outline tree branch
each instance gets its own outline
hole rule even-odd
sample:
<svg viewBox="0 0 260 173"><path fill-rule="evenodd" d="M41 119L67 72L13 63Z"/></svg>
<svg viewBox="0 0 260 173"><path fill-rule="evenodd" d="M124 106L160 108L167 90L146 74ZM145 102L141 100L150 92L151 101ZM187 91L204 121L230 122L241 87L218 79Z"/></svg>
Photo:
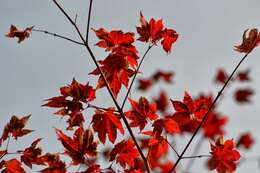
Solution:
<svg viewBox="0 0 260 173"><path fill-rule="evenodd" d="M143 153L141 148L138 143L128 122L114 95L109 85L107 80L100 67L93 53L85 39L83 37L78 27L73 21L71 18L65 11L57 2L56 0L53 0L54 3L65 16L74 27L85 46L95 64L101 76L104 81L106 87L115 105L118 110L123 121L126 126L131 137L135 144L140 155L143 160L148 173L150 173L150 171L146 158Z"/></svg>
<svg viewBox="0 0 260 173"><path fill-rule="evenodd" d="M180 156L170 171L170 173L173 172L182 158L186 151L189 147L194 138L197 134L200 129L205 121L208 115L216 103L226 87L233 76L241 64L246 58L250 52L244 55L244 56L239 62L236 66L231 74L227 80L224 84L220 91L218 93L214 100L210 106L208 110L205 115L204 115L202 120L199 125L194 132L184 149L180 155Z"/></svg>
<svg viewBox="0 0 260 173"><path fill-rule="evenodd" d="M86 43L88 44L89 43L89 39L87 38L89 38L89 34L90 22L91 17L92 5L93 0L90 0L89 6L88 17L87 24L86 39Z"/></svg>
<svg viewBox="0 0 260 173"><path fill-rule="evenodd" d="M154 44L150 45L149 46L144 54L141 59L140 63L139 63L135 74L134 75L132 80L130 84L125 97L124 98L121 108L123 110L125 104L127 99L132 87L138 73L143 61L144 61L145 58L149 51L154 45Z"/></svg>
<svg viewBox="0 0 260 173"><path fill-rule="evenodd" d="M33 31L42 33L54 36L55 37L57 37L68 41L81 45L85 45L83 43L79 42L64 36L54 33L47 31L47 30L33 29Z"/></svg>

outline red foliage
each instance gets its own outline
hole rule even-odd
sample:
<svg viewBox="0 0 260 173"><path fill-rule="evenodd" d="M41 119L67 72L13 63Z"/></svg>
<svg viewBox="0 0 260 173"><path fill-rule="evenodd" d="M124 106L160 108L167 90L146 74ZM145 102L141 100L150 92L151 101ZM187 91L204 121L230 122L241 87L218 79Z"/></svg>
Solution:
<svg viewBox="0 0 260 173"><path fill-rule="evenodd" d="M100 110L96 110L92 121L93 125L93 129L98 133L99 140L104 144L106 140L106 134L108 135L108 139L113 143L115 142L117 135L117 129L119 130L121 134L124 134L124 130L119 118L118 119L119 115L116 115L113 108L109 109L111 110L104 111Z"/></svg>
<svg viewBox="0 0 260 173"><path fill-rule="evenodd" d="M248 88L245 88L241 89L237 89L234 94L234 96L235 100L239 103L249 103L251 102L250 98L254 93L252 89Z"/></svg>
<svg viewBox="0 0 260 173"><path fill-rule="evenodd" d="M80 163L85 163L86 159L85 155L86 156L96 156L97 152L97 142L94 141L94 137L92 131L87 129L88 130L85 130L81 127L79 127L75 132L73 136L73 138L71 138L65 135L61 130L57 129L56 128L56 133L58 137L65 149L65 154L66 154L71 157L72 161L72 164L76 165Z"/></svg>
<svg viewBox="0 0 260 173"><path fill-rule="evenodd" d="M246 149L250 149L254 143L254 140L251 134L251 133L248 132L243 134L239 137L237 144L237 147L244 147Z"/></svg>
<svg viewBox="0 0 260 173"><path fill-rule="evenodd" d="M14 158L15 159L13 159L6 161L3 162L3 167L5 167L2 171L2 173L26 173L24 169L23 170L21 162ZM1 165L0 168L1 170Z"/></svg>
<svg viewBox="0 0 260 173"><path fill-rule="evenodd" d="M17 42L20 43L30 36L31 33L34 26L28 27L24 30L18 30L16 26L12 25L11 25L9 33L6 34L7 37L12 38L16 38L14 37L18 38Z"/></svg>
<svg viewBox="0 0 260 173"><path fill-rule="evenodd" d="M150 104L146 98L142 97L141 97L138 102L131 99L129 99L130 103L131 103L132 109L124 114L129 119L131 120L131 124L130 122L131 127L139 127L140 131L142 131L146 125L147 123L147 118L149 118L151 120L155 120L159 117L158 116L156 113L156 104L154 103Z"/></svg>
<svg viewBox="0 0 260 173"><path fill-rule="evenodd" d="M11 134L16 140L19 137L21 137L28 134L29 133L30 133L34 130L24 129L24 128L28 121L31 115L25 116L20 119L17 117L13 115L11 118L11 120L5 125L3 133L1 138L0 139L0 147L2 143L2 142L6 140L9 136Z"/></svg>
<svg viewBox="0 0 260 173"><path fill-rule="evenodd" d="M245 30L243 36L242 44L235 46L234 46L236 51L243 53L250 53L253 49L259 45L260 41L260 32L255 28L254 28L250 30L248 34L247 33L249 29Z"/></svg>
<svg viewBox="0 0 260 173"><path fill-rule="evenodd" d="M124 140L116 144L110 154L110 161L117 160L115 161L121 165L121 166L125 168L127 165L131 167L135 166L134 165L134 160L138 158L139 157L139 153L135 146L134 142L130 139L129 139L126 141Z"/></svg>
<svg viewBox="0 0 260 173"><path fill-rule="evenodd" d="M208 166L210 170L216 169L218 172L219 173L223 173L232 172L236 170L237 161L240 159L240 155L238 151L234 148L235 146L233 140L228 140L224 141L223 137L219 137L215 143L216 144L211 144L211 153L212 157L211 158L208 162Z"/></svg>

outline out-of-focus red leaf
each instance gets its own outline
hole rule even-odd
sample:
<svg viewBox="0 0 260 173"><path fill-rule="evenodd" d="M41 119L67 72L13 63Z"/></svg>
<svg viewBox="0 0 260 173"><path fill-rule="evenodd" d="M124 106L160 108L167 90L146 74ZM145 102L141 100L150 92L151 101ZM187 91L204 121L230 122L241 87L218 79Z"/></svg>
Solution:
<svg viewBox="0 0 260 173"><path fill-rule="evenodd" d="M155 121L154 122L152 126L153 126L153 134L157 136L161 136L161 135L164 129L166 133L172 134L176 133L180 133L180 128L177 122L171 118L169 117L165 117L167 118L162 118L158 119Z"/></svg>
<svg viewBox="0 0 260 173"><path fill-rule="evenodd" d="M32 32L32 30L34 26L28 27L24 30L18 30L16 26L12 25L11 25L9 33L6 34L7 37L12 38L16 38L14 37L18 38L17 42L20 43L30 36Z"/></svg>
<svg viewBox="0 0 260 173"><path fill-rule="evenodd" d="M57 129L56 128L56 133L58 137L65 149L65 154L66 154L71 157L72 161L72 164L76 165L80 163L85 163L86 159L85 156L96 156L97 152L97 142L94 141L94 137L92 131L87 129L88 130L84 130L83 127L79 127L75 132L73 136L73 138L71 138L64 134L61 130Z"/></svg>
<svg viewBox="0 0 260 173"><path fill-rule="evenodd" d="M127 165L133 167L134 165L134 160L138 158L139 157L139 153L137 149L135 147L134 142L130 139L129 139L126 141L124 140L116 144L113 150L111 151L110 156L110 161L117 160L115 161L121 165L121 166L125 168Z"/></svg>
<svg viewBox="0 0 260 173"><path fill-rule="evenodd" d="M215 170L219 173L221 173L234 172L236 170L237 162L240 158L240 155L238 151L234 148L235 146L233 140L228 140L224 141L223 137L219 137L215 143L216 144L211 144L211 157L208 161L208 168L211 170L217 169Z"/></svg>
<svg viewBox="0 0 260 173"><path fill-rule="evenodd" d="M142 97L141 97L138 102L131 99L129 99L130 103L131 103L132 109L124 114L129 119L131 120L130 126L133 127L139 127L140 131L142 131L147 123L147 118L149 118L151 120L155 120L159 117L158 116L156 113L156 104L154 103L150 104L146 98Z"/></svg>
<svg viewBox="0 0 260 173"><path fill-rule="evenodd" d="M28 134L29 133L33 131L34 130L24 129L24 128L28 121L31 115L25 116L20 119L17 117L13 115L10 120L9 123L6 124L3 131L2 137L0 139L0 147L2 143L2 142L6 140L10 134L16 139L19 137L21 137Z"/></svg>
<svg viewBox="0 0 260 173"><path fill-rule="evenodd" d="M249 75L250 71L250 69L247 69L243 71L240 71L237 73L237 77L236 78L240 81L251 81L251 79Z"/></svg>
<svg viewBox="0 0 260 173"><path fill-rule="evenodd" d="M217 83L224 84L226 81L228 77L228 75L225 71L225 70L220 68L219 70L218 68L214 81Z"/></svg>
<svg viewBox="0 0 260 173"><path fill-rule="evenodd" d="M158 110L164 113L167 109L169 104L168 100L169 100L165 91L160 91L159 97L158 98L154 98L154 100L157 106L157 110Z"/></svg>
<svg viewBox="0 0 260 173"><path fill-rule="evenodd" d="M165 28L162 35L162 39L161 43L163 47L163 48L167 53L171 52L172 44L176 42L178 38L178 35L176 31L172 29L169 29Z"/></svg>
<svg viewBox="0 0 260 173"><path fill-rule="evenodd" d="M85 170L86 171L76 172L77 173L101 173L102 170L101 169L100 165L96 164L95 164L93 165L92 165Z"/></svg>
<svg viewBox="0 0 260 173"><path fill-rule="evenodd" d="M138 81L138 85L137 89L142 91L146 91L151 88L153 84L152 80L148 79L139 79Z"/></svg>
<svg viewBox="0 0 260 173"><path fill-rule="evenodd" d="M239 138L237 143L237 147L241 147L241 146L245 148L246 149L250 149L254 143L254 140L250 132L246 132L248 133L243 133Z"/></svg>
<svg viewBox="0 0 260 173"><path fill-rule="evenodd" d="M235 100L239 103L249 103L251 102L250 98L254 93L254 91L252 89L248 88L244 88L242 89L237 89L234 94L234 96Z"/></svg>
<svg viewBox="0 0 260 173"><path fill-rule="evenodd" d="M93 126L94 131L98 133L98 136L101 142L104 144L106 140L106 134L108 135L108 139L113 143L115 142L117 135L117 129L119 130L121 134L124 134L124 130L118 115L115 114L114 109L111 108L111 110L104 111L102 110L96 110L92 120Z"/></svg>
<svg viewBox="0 0 260 173"><path fill-rule="evenodd" d="M174 72L169 71L165 71L159 70L158 71L154 73L152 77L155 82L156 80L156 82L161 80L166 82L167 83L171 84L172 82L172 77L174 76Z"/></svg>
<svg viewBox="0 0 260 173"><path fill-rule="evenodd" d="M239 52L242 53L250 53L253 49L259 45L260 41L260 32L255 28L254 28L250 30L248 34L248 30L250 29L246 29L244 32L243 37L242 44L234 46L234 50Z"/></svg>
<svg viewBox="0 0 260 173"><path fill-rule="evenodd" d="M213 139L217 136L221 135L225 135L224 134L223 126L228 122L228 117L224 116L222 116L219 114L215 112L210 112L207 117L207 118L202 127L205 138L206 137Z"/></svg>

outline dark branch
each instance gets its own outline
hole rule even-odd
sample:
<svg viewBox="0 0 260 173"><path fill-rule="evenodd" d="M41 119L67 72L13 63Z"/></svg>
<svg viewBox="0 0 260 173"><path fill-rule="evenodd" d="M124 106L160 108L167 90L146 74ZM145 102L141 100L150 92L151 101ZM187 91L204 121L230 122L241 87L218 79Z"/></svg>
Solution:
<svg viewBox="0 0 260 173"><path fill-rule="evenodd" d="M81 45L85 45L81 42L79 42L64 36L54 33L47 31L47 30L33 29L33 31L42 33L54 36L55 37L56 37L67 40L68 41Z"/></svg>
<svg viewBox="0 0 260 173"><path fill-rule="evenodd" d="M90 22L91 17L92 5L93 0L90 0L89 6L88 17L87 24L86 39L86 43L88 44L89 43L89 39L87 38L89 38L89 34Z"/></svg>

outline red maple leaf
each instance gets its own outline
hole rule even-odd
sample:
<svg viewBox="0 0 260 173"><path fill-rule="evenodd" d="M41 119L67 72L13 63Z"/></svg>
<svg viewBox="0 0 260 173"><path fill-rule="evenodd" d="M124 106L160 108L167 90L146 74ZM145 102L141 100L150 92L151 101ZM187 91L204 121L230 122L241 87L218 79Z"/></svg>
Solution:
<svg viewBox="0 0 260 173"><path fill-rule="evenodd" d="M45 164L49 165L47 166L49 167L45 168L39 172L46 173L64 173L68 172L66 170L66 165L62 160L61 162L59 154L55 154L47 153L45 155L41 156L38 160Z"/></svg>
<svg viewBox="0 0 260 173"><path fill-rule="evenodd" d="M13 159L6 161L3 162L4 164L5 169L4 169L0 172L5 173L26 173L24 169L23 170L21 162L14 158L15 159Z"/></svg>
<svg viewBox="0 0 260 173"><path fill-rule="evenodd" d="M20 43L30 36L30 35L32 32L32 30L34 26L28 27L24 30L18 30L16 26L12 25L11 25L9 33L6 34L7 37L12 38L16 38L14 37L18 38L17 42Z"/></svg>
<svg viewBox="0 0 260 173"><path fill-rule="evenodd" d="M149 42L153 44L156 44L160 39L164 50L168 53L171 51L172 44L177 41L178 36L177 32L175 30L171 29L164 28L163 22L162 19L158 20L153 19L150 19L149 24L146 20L142 14L141 12L140 14L140 24L141 26L136 27L137 31L140 36L138 39L139 41L144 42Z"/></svg>
<svg viewBox="0 0 260 173"><path fill-rule="evenodd" d="M175 101L171 100L173 106L176 112L174 113L172 117L179 125L181 129L181 131L186 131L190 132L194 130L197 126L199 122L200 122L207 111L208 109L208 105L207 100L203 98L199 98L195 100L192 99L188 92L185 91L184 97L182 102L180 101Z"/></svg>
<svg viewBox="0 0 260 173"><path fill-rule="evenodd" d="M236 162L240 159L240 155L238 151L234 148L235 146L233 140L228 140L224 141L223 137L219 137L215 143L216 144L211 144L211 157L209 161L208 159L208 166L210 170L216 169L218 173L222 173L233 172L236 170Z"/></svg>
<svg viewBox="0 0 260 173"><path fill-rule="evenodd" d="M134 160L138 158L139 157L139 153L137 149L135 147L134 142L130 139L126 140L128 141L122 140L121 142L117 143L113 149L110 154L110 161L116 160L116 163L118 163L123 167L125 168L127 165L133 167L134 165Z"/></svg>
<svg viewBox="0 0 260 173"><path fill-rule="evenodd" d="M245 148L246 149L250 149L254 143L254 140L251 134L251 133L248 132L246 133L241 134L241 135L238 140L237 145L237 147L241 147L241 146Z"/></svg>
<svg viewBox="0 0 260 173"><path fill-rule="evenodd" d="M111 110L104 111L102 110L96 110L92 120L93 126L94 131L98 133L98 136L101 142L104 144L106 140L106 134L108 135L108 139L113 143L115 142L117 135L117 129L119 130L121 134L124 134L124 130L118 115L115 114L114 109L111 108Z"/></svg>
<svg viewBox="0 0 260 173"><path fill-rule="evenodd" d="M86 85L79 83L74 79L73 79L70 85L66 86L60 88L60 92L61 96L53 97L49 99L46 99L47 103L42 106L46 106L54 108L62 108L53 114L64 116L68 115L70 117L67 121L69 125L67 129L72 129L72 127L76 126L80 126L85 121L82 112L83 108L83 104L85 104L95 99L95 90L87 83Z"/></svg>
<svg viewBox="0 0 260 173"><path fill-rule="evenodd" d="M171 52L171 50L172 44L176 42L178 38L178 35L176 31L172 29L169 29L165 28L162 35L162 39L161 43L163 47L163 48L167 53Z"/></svg>
<svg viewBox="0 0 260 173"><path fill-rule="evenodd" d="M136 71L132 68L135 68L137 64L136 59L135 62L129 62L129 60L126 56L119 54L109 54L103 61L99 61L100 67L105 77L108 82L111 89L116 98L121 88L122 84L126 87L128 87L128 82L130 77L132 77L135 72ZM90 74L95 75L100 75L97 86L97 89L105 87L105 83L98 69L93 70Z"/></svg>
<svg viewBox="0 0 260 173"><path fill-rule="evenodd" d="M250 98L254 93L254 91L252 89L248 88L243 88L241 89L237 89L234 94L234 96L235 100L239 103L249 103L251 102Z"/></svg>
<svg viewBox="0 0 260 173"><path fill-rule="evenodd" d="M147 118L149 118L151 120L155 120L159 117L158 116L156 113L156 104L154 103L150 104L146 98L142 97L141 97L138 102L131 99L129 99L130 103L131 103L132 109L124 114L129 119L131 120L130 126L133 127L139 127L140 129L140 131L142 131L147 123Z"/></svg>
<svg viewBox="0 0 260 173"><path fill-rule="evenodd" d="M30 133L34 130L24 129L24 128L28 121L31 115L25 116L19 119L19 118L13 115L10 120L9 123L6 124L3 131L2 137L0 139L0 147L2 143L2 142L6 140L10 134L16 139L19 137L21 137L28 134L29 133Z"/></svg>
<svg viewBox="0 0 260 173"><path fill-rule="evenodd" d="M157 167L158 166L158 162L161 157L166 155L168 152L168 144L165 138L161 136L157 136L154 135L149 139L148 146L149 153L148 157L149 165L153 168Z"/></svg>
<svg viewBox="0 0 260 173"><path fill-rule="evenodd" d="M21 161L26 165L31 168L32 168L32 164L37 164L41 165L43 164L40 159L39 161L39 157L41 154L42 150L41 148L37 148L37 144L41 141L41 138L37 139L32 143L30 147L27 148L22 151L17 151L20 153L22 153L21 157Z"/></svg>
<svg viewBox="0 0 260 173"><path fill-rule="evenodd" d="M97 148L97 142L94 141L94 137L92 131L87 129L88 130L84 130L83 127L79 127L75 132L73 136L73 138L71 138L64 134L61 130L57 129L56 128L56 133L58 137L65 149L65 154L66 154L71 157L72 161L72 164L76 165L80 163L85 163L85 156L96 156L97 152L96 150Z"/></svg>
<svg viewBox="0 0 260 173"><path fill-rule="evenodd" d="M96 164L94 164L90 166L84 171L78 172L75 173L102 173L101 170L102 172L100 165Z"/></svg>
<svg viewBox="0 0 260 173"><path fill-rule="evenodd" d="M177 122L171 118L169 117L165 117L167 118L162 118L158 119L155 121L154 122L152 126L153 126L153 134L156 136L161 136L161 135L164 129L166 133L173 134L178 133L180 132L180 128Z"/></svg>
<svg viewBox="0 0 260 173"><path fill-rule="evenodd" d="M259 45L260 41L260 32L255 28L254 28L250 30L248 34L247 33L249 29L246 29L244 32L243 37L242 44L234 46L234 50L242 53L250 53L253 49Z"/></svg>

